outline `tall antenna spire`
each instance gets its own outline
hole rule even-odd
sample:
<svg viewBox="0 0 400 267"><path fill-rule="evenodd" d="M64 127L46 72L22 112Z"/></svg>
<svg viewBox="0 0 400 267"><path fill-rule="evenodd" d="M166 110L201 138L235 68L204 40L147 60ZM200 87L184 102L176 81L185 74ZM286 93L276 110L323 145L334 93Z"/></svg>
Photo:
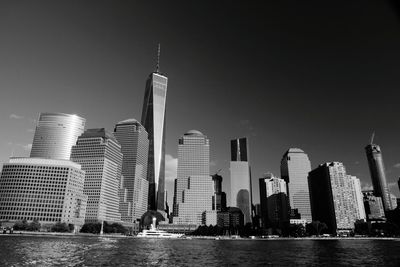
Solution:
<svg viewBox="0 0 400 267"><path fill-rule="evenodd" d="M159 68L160 54L160 42L158 45L157 63L156 68L156 73L159 73Z"/></svg>
<svg viewBox="0 0 400 267"><path fill-rule="evenodd" d="M372 134L370 144L373 144L373 142L375 135L375 130Z"/></svg>

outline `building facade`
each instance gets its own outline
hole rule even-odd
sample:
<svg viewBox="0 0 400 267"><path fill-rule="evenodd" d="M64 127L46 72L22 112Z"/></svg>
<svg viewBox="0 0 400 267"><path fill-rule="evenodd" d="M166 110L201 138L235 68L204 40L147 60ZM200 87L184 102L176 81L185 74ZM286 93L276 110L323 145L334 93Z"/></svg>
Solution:
<svg viewBox="0 0 400 267"><path fill-rule="evenodd" d="M313 221L318 221L326 223L329 232L333 234L342 231L349 231L354 229L354 223L359 219L359 215L356 196L355 196L353 183L351 176L347 175L345 167L341 162L329 162L320 165L309 173L308 179L311 201L312 215Z"/></svg>
<svg viewBox="0 0 400 267"><path fill-rule="evenodd" d="M231 203L230 207L236 207L242 210L244 217L245 224L252 222L252 199L251 180L251 176L249 158L249 144L247 138L241 138L237 139L231 140L231 160L230 165L231 187L231 195L230 199Z"/></svg>
<svg viewBox="0 0 400 267"><path fill-rule="evenodd" d="M367 191L363 191L363 197L366 215L368 221L373 221L371 222L378 221L386 221L385 213L381 197L376 197L373 190L365 190Z"/></svg>
<svg viewBox="0 0 400 267"><path fill-rule="evenodd" d="M29 221L38 220L42 226L48 225L52 225L59 222L74 225L77 232L84 223L87 201L87 196L83 193L85 174L80 165L66 160L58 160L35 158L11 158L9 162L3 165L0 180L0 220L5 221L12 222L25 220Z"/></svg>
<svg viewBox="0 0 400 267"><path fill-rule="evenodd" d="M113 134L121 146L121 151L123 155L122 166L122 174L119 187L120 207L120 213L124 222L133 223L138 222L142 216L148 209L148 194L149 182L147 181L148 147L149 143L148 134L144 127L135 119L128 119L117 123Z"/></svg>
<svg viewBox="0 0 400 267"><path fill-rule="evenodd" d="M147 179L149 183L149 188L148 199L150 209L164 212L165 208L165 127L166 105L166 99L168 78L158 72L158 67L156 72L151 73L147 79L144 100L141 123L145 128L148 133L149 142Z"/></svg>
<svg viewBox="0 0 400 267"><path fill-rule="evenodd" d="M85 119L75 115L60 113L41 113L38 120L31 149L30 157L69 160L72 146L75 145L77 139L84 131L85 123Z"/></svg>
<svg viewBox="0 0 400 267"><path fill-rule="evenodd" d="M264 175L264 177L259 179L261 214L262 228L284 228L289 222L289 206L287 192L287 185L284 179L276 177L270 173Z"/></svg>
<svg viewBox="0 0 400 267"><path fill-rule="evenodd" d="M356 201L357 220L367 221L366 220L366 216L364 204L363 196L360 179L359 179L355 176L348 175L348 176L351 180L352 189L353 197Z"/></svg>
<svg viewBox="0 0 400 267"><path fill-rule="evenodd" d="M119 211L119 197L118 197L122 165L122 156L121 147L113 135L102 128L100 129L87 129L78 139L76 145L72 147L71 156L71 161L78 163L85 172L84 193L88 198L85 219L85 223L93 223L106 221L110 223L121 223L121 215Z"/></svg>
<svg viewBox="0 0 400 267"><path fill-rule="evenodd" d="M226 196L225 192L222 191L222 181L223 179L221 175L215 174L212 177L212 179L214 183L214 195L212 201L213 210L220 211L222 211L226 209L227 205L226 200Z"/></svg>
<svg viewBox="0 0 400 267"><path fill-rule="evenodd" d="M184 224L194 224L201 225L203 212L208 211L212 211L212 200L214 193L214 183L209 173L210 152L209 139L199 131L195 130L190 130L179 139L178 150L178 163L177 178L175 182L173 213L173 223Z"/></svg>
<svg viewBox="0 0 400 267"><path fill-rule="evenodd" d="M296 148L290 148L283 156L281 162L280 171L281 169L281 178L284 179L287 184L288 193L290 204L291 209L297 209L300 214L301 218L311 222L312 218L310 200L308 182L307 178L308 174L311 170L311 164L307 154L303 150Z"/></svg>
<svg viewBox="0 0 400 267"><path fill-rule="evenodd" d="M392 209L390 194L387 184L385 169L381 150L379 146L371 143L365 147L368 163L372 181L374 192L375 197L381 197L383 202L383 206L386 211Z"/></svg>

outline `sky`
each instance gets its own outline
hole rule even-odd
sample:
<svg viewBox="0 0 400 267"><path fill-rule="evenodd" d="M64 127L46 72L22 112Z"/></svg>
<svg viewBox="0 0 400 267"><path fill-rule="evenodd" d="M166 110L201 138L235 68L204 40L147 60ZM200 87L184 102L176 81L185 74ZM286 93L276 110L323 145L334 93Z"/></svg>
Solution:
<svg viewBox="0 0 400 267"><path fill-rule="evenodd" d="M266 171L280 176L280 160L285 151L292 147L302 148L308 155L313 168L324 162L339 161L344 163L348 173L361 179L363 188L371 188L371 181L364 149L375 130L375 141L382 149L390 191L400 197L397 182L400 173L400 91L400 27L399 6L395 2L362 0L357 1L264 1L0 1L0 162L7 162L10 156L28 156L39 112L60 112L79 115L87 119L86 128L105 128L113 132L116 122L129 118L140 120L146 79L155 69L158 43L161 43L160 71L168 77L166 147L166 165L167 187L170 203L173 192L173 180L176 176L178 138L190 129L199 130L210 139L211 156L210 173L220 172L224 179L223 188L229 197L230 184L229 179L230 140L245 136L249 137L254 203L259 201L258 180Z"/></svg>

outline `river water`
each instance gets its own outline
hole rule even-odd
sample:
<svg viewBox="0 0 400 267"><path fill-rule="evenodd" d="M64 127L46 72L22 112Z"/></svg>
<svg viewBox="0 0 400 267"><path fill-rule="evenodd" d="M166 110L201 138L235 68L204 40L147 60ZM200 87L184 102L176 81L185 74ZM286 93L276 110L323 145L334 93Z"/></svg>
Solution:
<svg viewBox="0 0 400 267"><path fill-rule="evenodd" d="M0 266L295 266L400 266L400 240L292 240L180 240L124 238L111 238L70 236L59 237L0 236Z"/></svg>

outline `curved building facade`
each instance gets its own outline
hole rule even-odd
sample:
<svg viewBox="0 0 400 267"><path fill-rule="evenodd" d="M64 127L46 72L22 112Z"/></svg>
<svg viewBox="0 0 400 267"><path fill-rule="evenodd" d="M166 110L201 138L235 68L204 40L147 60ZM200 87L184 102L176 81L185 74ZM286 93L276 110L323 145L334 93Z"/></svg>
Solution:
<svg viewBox="0 0 400 267"><path fill-rule="evenodd" d="M73 115L61 113L41 113L38 120L32 145L30 157L53 159L58 159L69 160L72 146L76 143L77 139L84 131L85 124L86 120L76 115Z"/></svg>

